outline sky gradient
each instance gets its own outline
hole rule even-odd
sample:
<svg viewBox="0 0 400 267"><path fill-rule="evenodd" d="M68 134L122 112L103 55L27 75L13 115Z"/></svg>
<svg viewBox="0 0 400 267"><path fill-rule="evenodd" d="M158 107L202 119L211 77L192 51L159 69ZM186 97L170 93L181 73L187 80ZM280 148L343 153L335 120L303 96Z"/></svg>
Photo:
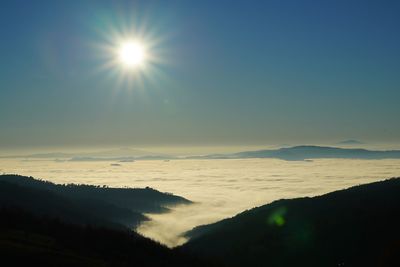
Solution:
<svg viewBox="0 0 400 267"><path fill-rule="evenodd" d="M400 32L400 1L134 1L18 1L2 1L0 12L0 124L0 148L55 146L155 145L257 145L277 143L311 143L338 141L349 138L380 142L400 142ZM110 56L101 47L111 42L115 32L121 33L139 28L151 40L157 40L151 50L160 60L139 77L119 74L117 68L102 68Z"/></svg>

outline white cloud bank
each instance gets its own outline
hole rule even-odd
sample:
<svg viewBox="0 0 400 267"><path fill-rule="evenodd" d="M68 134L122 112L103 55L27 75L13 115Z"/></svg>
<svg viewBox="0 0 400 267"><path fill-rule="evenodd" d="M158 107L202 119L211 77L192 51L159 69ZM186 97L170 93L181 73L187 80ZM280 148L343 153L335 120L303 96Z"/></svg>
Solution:
<svg viewBox="0 0 400 267"><path fill-rule="evenodd" d="M170 192L188 198L197 204L174 207L171 213L163 214L151 214L152 221L146 222L139 227L139 232L147 236L170 246L180 245L186 241L182 233L196 226L213 222L236 214L244 210L267 203L277 199L317 195L354 185L366 183L400 175L400 160L374 160L322 159L311 161L285 161L274 159L199 160L141 161L123 163L117 168L109 165L113 162L64 162L42 161L24 161L5 159L0 161L0 171L8 173L16 173L49 180L59 183L75 183L102 184L113 186L121 186L140 187L151 186L161 191Z"/></svg>

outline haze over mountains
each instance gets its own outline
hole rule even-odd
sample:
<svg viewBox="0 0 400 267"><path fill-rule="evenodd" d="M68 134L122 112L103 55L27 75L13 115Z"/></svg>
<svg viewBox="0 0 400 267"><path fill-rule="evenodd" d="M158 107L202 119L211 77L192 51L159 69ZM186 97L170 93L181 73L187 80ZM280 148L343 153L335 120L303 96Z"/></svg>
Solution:
<svg viewBox="0 0 400 267"><path fill-rule="evenodd" d="M142 150L127 148L94 152L72 153L44 153L21 155L2 156L2 158L40 159L49 159L61 161L108 161L131 162L137 160L160 160L183 159L229 159L252 158L275 158L285 160L302 160L322 158L334 158L373 159L395 159L400 158L400 150L370 150L362 148L349 148L311 145L298 145L300 146L285 147L274 149L267 149L252 151L248 151L226 154L213 154L196 156L175 156L162 153L149 152ZM355 145L362 144L362 142L355 140L346 140L337 144L346 145Z"/></svg>
<svg viewBox="0 0 400 267"><path fill-rule="evenodd" d="M394 150L382 151L362 149L352 148L342 148L334 147L314 146L305 145L301 146L297 146L286 148L282 148L271 150L248 151L230 154L218 154L202 156L195 156L189 158L203 159L201 158L214 159L229 159L252 158L276 158L286 160L301 160L323 158L337 158L370 159L381 159L400 158L400 150Z"/></svg>
<svg viewBox="0 0 400 267"><path fill-rule="evenodd" d="M115 149L98 151L94 152L78 152L72 153L56 152L40 153L21 155L10 155L0 157L2 158L10 158L33 159L54 159L62 161L117 161L128 162L140 159L171 159L176 157L161 153L157 153L136 149L124 147L124 148Z"/></svg>
<svg viewBox="0 0 400 267"><path fill-rule="evenodd" d="M349 140L344 140L337 143L339 145L360 145L365 144L364 142L354 139L347 139Z"/></svg>

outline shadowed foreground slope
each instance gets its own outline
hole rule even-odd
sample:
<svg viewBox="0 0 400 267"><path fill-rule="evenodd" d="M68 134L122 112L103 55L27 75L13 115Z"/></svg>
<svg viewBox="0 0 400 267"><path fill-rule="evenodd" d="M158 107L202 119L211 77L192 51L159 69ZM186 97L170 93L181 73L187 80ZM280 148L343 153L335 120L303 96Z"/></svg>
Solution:
<svg viewBox="0 0 400 267"><path fill-rule="evenodd" d="M242 213L232 218L223 220L214 224L198 227L188 233L192 239L180 249L190 251L209 258L222 259L227 263L234 266L400 266L400 178L394 178L389 180L358 186L312 198L301 198L289 200L280 200Z"/></svg>
<svg viewBox="0 0 400 267"><path fill-rule="evenodd" d="M98 267L109 266L162 266L168 267L177 266L218 266L175 250L171 250L153 241L128 230L115 230L108 228L92 226L80 226L66 223L56 219L40 216L36 216L18 209L0 209L0 256L3 266L31 266L84 267L94 266Z"/></svg>
<svg viewBox="0 0 400 267"><path fill-rule="evenodd" d="M176 250L172 250L158 243L144 237L128 228L147 218L138 212L164 204L181 203L189 203L189 201L176 196L161 193L152 189L125 189L103 188L81 185L69 185L65 186L37 180L29 177L6 175L0 177L0 255L1 263L5 266L141 266L218 266Z"/></svg>

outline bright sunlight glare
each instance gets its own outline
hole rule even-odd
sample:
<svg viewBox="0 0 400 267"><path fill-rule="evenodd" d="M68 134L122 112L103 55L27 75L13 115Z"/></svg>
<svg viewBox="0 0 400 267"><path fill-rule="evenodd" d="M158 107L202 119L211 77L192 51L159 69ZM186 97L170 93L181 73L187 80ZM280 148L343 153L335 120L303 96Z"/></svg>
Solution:
<svg viewBox="0 0 400 267"><path fill-rule="evenodd" d="M124 42L120 47L118 53L119 59L125 66L130 67L135 67L141 65L145 60L146 55L145 54L145 50L143 45L137 42Z"/></svg>

